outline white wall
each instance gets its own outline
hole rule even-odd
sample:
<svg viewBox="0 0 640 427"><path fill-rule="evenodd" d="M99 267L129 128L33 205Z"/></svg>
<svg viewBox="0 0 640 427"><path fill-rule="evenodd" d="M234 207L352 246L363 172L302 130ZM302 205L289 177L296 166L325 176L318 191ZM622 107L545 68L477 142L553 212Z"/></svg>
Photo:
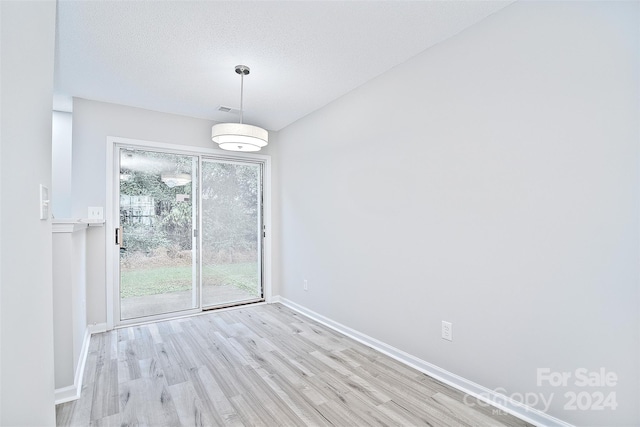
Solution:
<svg viewBox="0 0 640 427"><path fill-rule="evenodd" d="M72 114L68 112L53 111L52 140L52 186L51 190L52 208L52 213L54 217L58 219L71 218L72 154ZM85 211L83 218L87 215Z"/></svg>
<svg viewBox="0 0 640 427"><path fill-rule="evenodd" d="M30 425L46 426L55 424L52 307L52 241L50 220L39 220L39 184L51 187L51 141L54 50L56 5L54 1L24 2L11 2L1 1L0 5L1 25L1 86L2 92L0 190L2 202L0 216L0 273L1 354L0 375L0 424L9 426Z"/></svg>
<svg viewBox="0 0 640 427"><path fill-rule="evenodd" d="M86 225L53 222L53 266L52 270L53 292L55 387L57 391L56 399L60 398L61 389L75 386L82 387L78 380L82 373L78 371L78 366L82 364L81 356L83 343L87 327L86 300Z"/></svg>
<svg viewBox="0 0 640 427"><path fill-rule="evenodd" d="M73 107L72 212L73 217L86 216L87 206L106 206L106 139L110 136L208 148L215 148L210 138L212 121L151 111L142 109L75 98ZM88 252L87 265L87 316L89 324L106 322L105 267L105 229L93 227L87 234L87 248ZM262 150L259 154L269 154L271 145ZM275 141L275 133L270 131L270 140Z"/></svg>
<svg viewBox="0 0 640 427"><path fill-rule="evenodd" d="M282 245L280 257L281 295L316 312L488 388L514 393L543 393L546 399L553 395L549 414L579 425L639 425L640 302L638 257L639 11L638 2L519 2L422 54L279 132L278 143ZM593 371L602 367L619 377L616 387L582 388L573 386L575 375L566 387L537 386L537 368L573 372L580 367ZM565 411L565 391L615 392L618 403L616 411ZM453 322L453 343L440 339L441 320ZM302 280L309 280L309 292L303 291Z"/></svg>

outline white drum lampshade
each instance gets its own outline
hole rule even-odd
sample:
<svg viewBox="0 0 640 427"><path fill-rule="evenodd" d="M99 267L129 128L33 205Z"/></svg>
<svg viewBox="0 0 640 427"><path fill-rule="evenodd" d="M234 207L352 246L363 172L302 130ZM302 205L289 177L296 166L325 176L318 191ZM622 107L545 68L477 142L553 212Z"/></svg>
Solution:
<svg viewBox="0 0 640 427"><path fill-rule="evenodd" d="M221 149L236 151L258 151L268 144L268 132L260 127L241 123L223 123L212 126L212 141L218 144Z"/></svg>

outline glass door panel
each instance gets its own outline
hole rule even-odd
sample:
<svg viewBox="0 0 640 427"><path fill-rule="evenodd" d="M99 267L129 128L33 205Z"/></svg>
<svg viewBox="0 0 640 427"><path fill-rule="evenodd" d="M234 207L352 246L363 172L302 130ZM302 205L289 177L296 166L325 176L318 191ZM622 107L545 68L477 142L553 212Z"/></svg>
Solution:
<svg viewBox="0 0 640 427"><path fill-rule="evenodd" d="M199 308L198 296L197 245L195 229L197 222L197 179L198 157L141 150L120 148L119 202L121 243L120 252L120 319L125 320Z"/></svg>
<svg viewBox="0 0 640 427"><path fill-rule="evenodd" d="M263 300L262 275L262 168L260 164L203 159L202 165L202 307L231 305Z"/></svg>

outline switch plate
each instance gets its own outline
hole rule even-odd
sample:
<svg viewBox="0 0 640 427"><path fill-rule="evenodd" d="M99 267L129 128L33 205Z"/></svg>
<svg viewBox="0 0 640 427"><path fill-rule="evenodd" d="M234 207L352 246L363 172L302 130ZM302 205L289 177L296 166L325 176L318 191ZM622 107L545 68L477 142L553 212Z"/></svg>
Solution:
<svg viewBox="0 0 640 427"><path fill-rule="evenodd" d="M47 187L41 184L40 185L40 220L47 220L49 216L49 202L50 204L49 195L49 191Z"/></svg>
<svg viewBox="0 0 640 427"><path fill-rule="evenodd" d="M88 207L88 219L96 219L100 220L104 219L103 207Z"/></svg>
<svg viewBox="0 0 640 427"><path fill-rule="evenodd" d="M452 323L444 321L442 321L442 338L449 341L452 341Z"/></svg>
<svg viewBox="0 0 640 427"><path fill-rule="evenodd" d="M308 291L308 281L305 279L303 282L303 287L304 291Z"/></svg>

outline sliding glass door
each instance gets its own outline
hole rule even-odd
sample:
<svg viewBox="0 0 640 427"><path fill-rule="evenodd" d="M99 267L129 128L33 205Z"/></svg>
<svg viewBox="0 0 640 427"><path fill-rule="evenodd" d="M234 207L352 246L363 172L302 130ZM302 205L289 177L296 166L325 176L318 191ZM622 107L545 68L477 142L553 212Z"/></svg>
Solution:
<svg viewBox="0 0 640 427"><path fill-rule="evenodd" d="M196 226L197 222L197 178L198 158L194 156L121 148L119 152L120 167L119 188L119 202L120 224L118 240L120 244L120 320L126 320L199 308L199 290L198 283Z"/></svg>
<svg viewBox="0 0 640 427"><path fill-rule="evenodd" d="M119 280L118 307L119 321L126 323L150 317L165 317L175 313L189 313L207 309L255 302L264 300L262 269L264 228L263 223L263 163L223 158L216 158L127 146L117 147L119 178L117 182L117 196L119 217L116 233L116 243L119 250Z"/></svg>
<svg viewBox="0 0 640 427"><path fill-rule="evenodd" d="M261 300L263 297L262 276L262 168L260 164L235 162L212 159L202 159L202 303L204 307L232 305Z"/></svg>

